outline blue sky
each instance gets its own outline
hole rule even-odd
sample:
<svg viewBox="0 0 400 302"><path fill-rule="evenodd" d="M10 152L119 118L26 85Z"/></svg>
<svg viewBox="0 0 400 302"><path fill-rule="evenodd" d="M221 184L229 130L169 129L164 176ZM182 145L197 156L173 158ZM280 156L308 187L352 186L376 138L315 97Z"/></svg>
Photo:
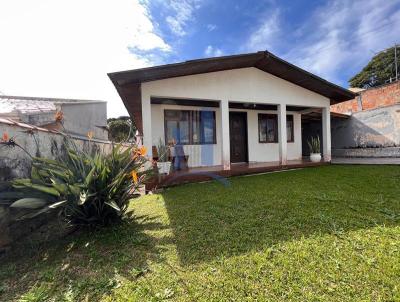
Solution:
<svg viewBox="0 0 400 302"><path fill-rule="evenodd" d="M364 66L376 52L400 42L400 0L331 0L323 1L301 0L253 0L230 1L226 0L34 0L0 0L0 93L11 95L55 97L104 100L108 102L108 116L117 116L127 114L120 98L106 73L206 57L251 52L266 49L286 60L337 84L347 87L347 80Z"/></svg>
<svg viewBox="0 0 400 302"><path fill-rule="evenodd" d="M266 49L283 58L340 85L347 87L349 78L360 70L376 52L400 42L400 1L381 1L377 0L351 1L313 1L309 0L289 1L249 1L245 0L235 1L185 0L181 1L165 0L145 1L158 33L171 48L170 52L165 53L156 51L156 63L168 63L204 57L242 53Z"/></svg>

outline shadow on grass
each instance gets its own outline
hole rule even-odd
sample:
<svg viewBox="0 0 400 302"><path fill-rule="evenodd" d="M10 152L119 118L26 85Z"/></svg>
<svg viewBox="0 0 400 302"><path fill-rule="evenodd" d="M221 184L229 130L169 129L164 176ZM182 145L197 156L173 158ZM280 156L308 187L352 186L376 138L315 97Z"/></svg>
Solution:
<svg viewBox="0 0 400 302"><path fill-rule="evenodd" d="M200 184L192 184L166 190L163 195L181 264L188 265L215 260L220 257L238 255L251 251L256 251L271 247L279 242L296 240L305 237L333 234L339 236L349 231L381 225L395 225L400 223L400 204L399 167L388 166L374 167L327 166L301 170L247 177L230 178L231 185L227 187L215 182Z"/></svg>
<svg viewBox="0 0 400 302"><path fill-rule="evenodd" d="M156 222L157 218L135 217L141 220L140 225L131 220L125 221L118 225L94 231L75 233L61 240L55 241L41 246L27 243L15 245L9 252L0 259L0 301L16 301L23 298L27 301L43 301L50 297L60 301L66 300L71 301L96 301L104 294L117 287L122 280L133 280L142 276L148 272L148 261L157 262L162 261L161 254L162 245L167 244L164 239L160 242L144 233L148 230L157 230L165 227Z"/></svg>

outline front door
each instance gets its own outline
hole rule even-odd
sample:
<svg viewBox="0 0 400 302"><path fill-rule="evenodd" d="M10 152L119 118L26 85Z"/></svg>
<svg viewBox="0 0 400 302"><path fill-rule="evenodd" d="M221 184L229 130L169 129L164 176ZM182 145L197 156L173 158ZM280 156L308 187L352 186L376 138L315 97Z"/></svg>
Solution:
<svg viewBox="0 0 400 302"><path fill-rule="evenodd" d="M248 153L247 146L248 148L247 135L247 112L229 112L230 130L230 157L232 163L243 162L248 162Z"/></svg>

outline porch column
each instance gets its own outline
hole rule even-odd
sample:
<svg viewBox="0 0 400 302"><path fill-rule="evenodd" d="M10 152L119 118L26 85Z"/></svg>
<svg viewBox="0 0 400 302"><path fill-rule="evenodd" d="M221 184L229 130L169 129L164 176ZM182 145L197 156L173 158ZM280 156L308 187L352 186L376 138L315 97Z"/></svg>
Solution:
<svg viewBox="0 0 400 302"><path fill-rule="evenodd" d="M229 170L230 168L230 147L229 114L229 104L228 100L221 100L220 103L220 113L221 129L221 133L222 161L223 169L225 170Z"/></svg>
<svg viewBox="0 0 400 302"><path fill-rule="evenodd" d="M287 139L286 118L286 104L281 104L279 105L278 106L278 129L279 151L279 160L281 165L286 165L287 163Z"/></svg>
<svg viewBox="0 0 400 302"><path fill-rule="evenodd" d="M330 107L326 107L322 109L322 131L323 157L324 161L330 162L331 160L331 134L330 113Z"/></svg>
<svg viewBox="0 0 400 302"><path fill-rule="evenodd" d="M143 134L143 138L142 140L143 144L147 149L147 154L151 159L152 157L152 131L151 110L151 105L150 98L148 98L144 97L143 99L142 97L142 106Z"/></svg>

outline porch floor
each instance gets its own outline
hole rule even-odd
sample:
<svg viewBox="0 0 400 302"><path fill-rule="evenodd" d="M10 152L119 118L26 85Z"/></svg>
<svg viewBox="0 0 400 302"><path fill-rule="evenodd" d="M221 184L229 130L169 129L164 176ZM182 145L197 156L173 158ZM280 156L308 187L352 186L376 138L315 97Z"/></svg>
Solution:
<svg viewBox="0 0 400 302"><path fill-rule="evenodd" d="M303 159L301 160L289 160L286 165L282 165L278 162L239 163L233 163L230 170L224 170L222 165L216 166L191 168L184 170L171 172L169 175L159 176L151 182L147 184L147 188L151 190L155 187L165 187L177 185L185 183L201 182L216 179L221 179L229 177L270 172L275 171L295 169L299 168L320 166L329 164L329 162L322 161L317 163L313 163L308 159Z"/></svg>

